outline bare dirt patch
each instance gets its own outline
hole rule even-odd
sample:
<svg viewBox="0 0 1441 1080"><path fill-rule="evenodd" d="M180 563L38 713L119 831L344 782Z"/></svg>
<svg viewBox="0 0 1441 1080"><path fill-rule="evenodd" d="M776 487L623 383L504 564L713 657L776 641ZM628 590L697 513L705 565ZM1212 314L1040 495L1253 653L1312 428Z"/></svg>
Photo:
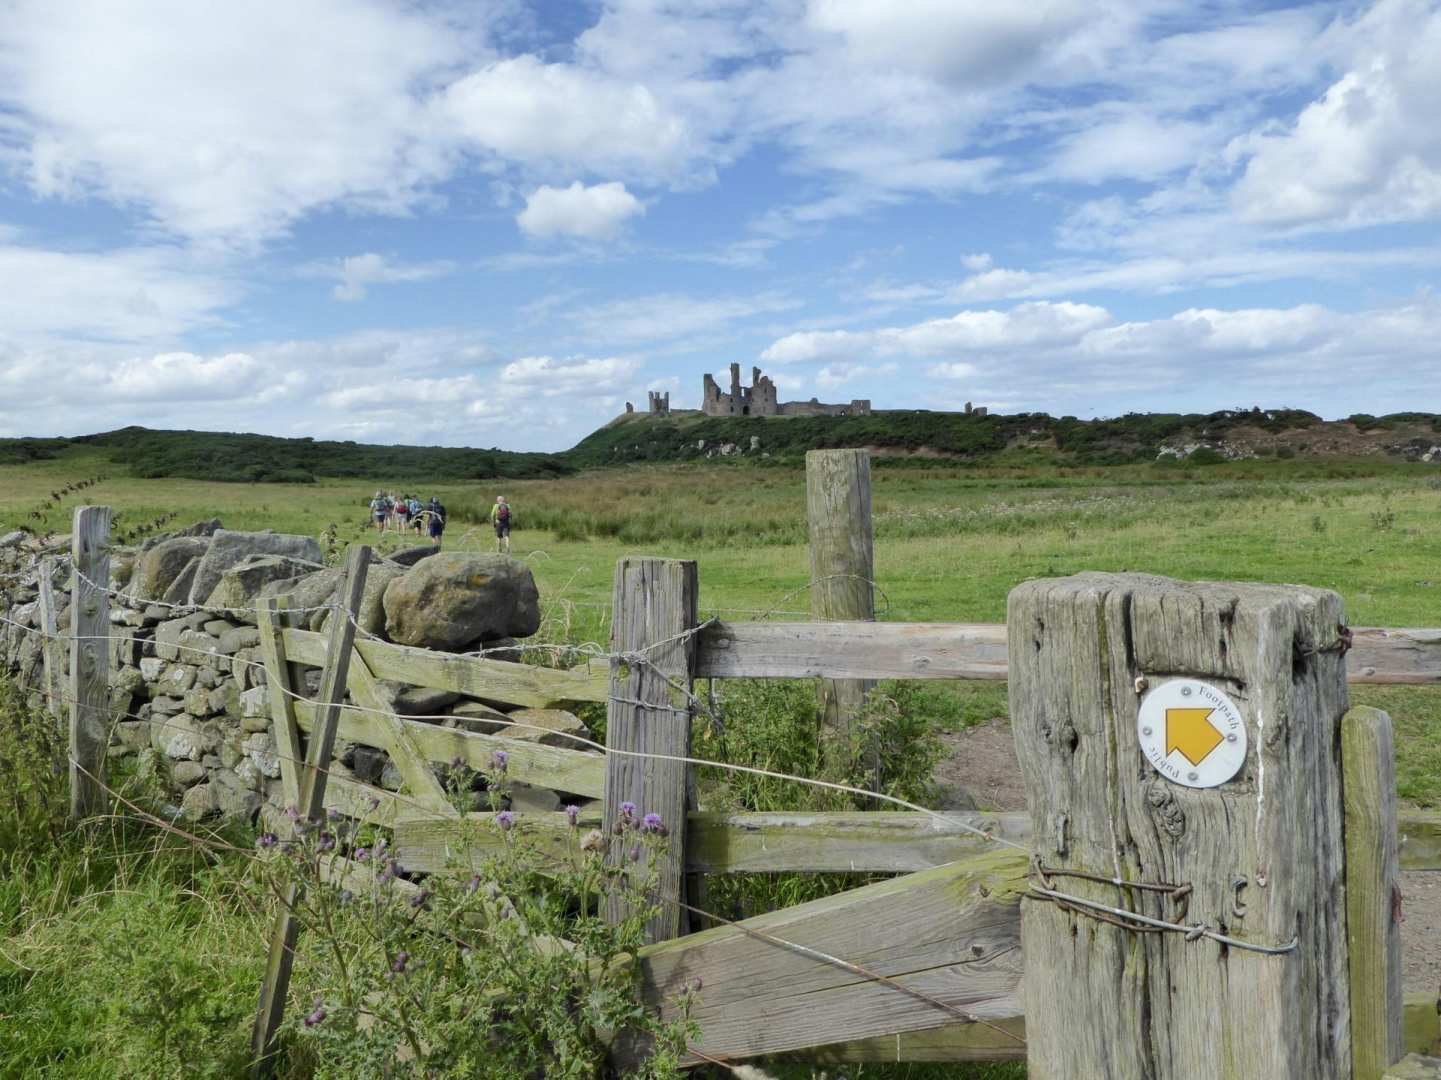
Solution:
<svg viewBox="0 0 1441 1080"><path fill-rule="evenodd" d="M942 735L948 755L938 764L934 776L942 791L942 808L1008 811L1027 808L1010 726L1000 719L961 732ZM1402 926L1403 991L1437 993L1441 982L1441 872L1411 871L1401 873L1404 919Z"/></svg>

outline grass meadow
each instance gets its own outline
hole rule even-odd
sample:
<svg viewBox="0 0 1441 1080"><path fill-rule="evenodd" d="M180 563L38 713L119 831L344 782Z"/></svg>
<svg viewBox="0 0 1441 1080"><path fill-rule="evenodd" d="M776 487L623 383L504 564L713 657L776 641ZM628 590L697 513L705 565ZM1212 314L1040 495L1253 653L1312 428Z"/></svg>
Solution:
<svg viewBox="0 0 1441 1080"><path fill-rule="evenodd" d="M872 471L878 604L883 620L1002 622L1008 590L1023 579L1092 570L1148 572L1189 579L1236 579L1313 585L1339 591L1353 625L1441 627L1441 468L1372 461L1271 460L1196 467L1126 466L1087 469L882 467ZM173 838L136 837L113 826L102 835L25 848L0 838L0 1076L127 1076L118 1063L149 1060L152 1076L236 1075L264 955L257 914L235 903L234 866L197 857ZM793 467L723 464L632 467L552 480L440 485L415 491L422 499L438 494L451 511L447 550L494 550L484 516L497 493L515 506L514 554L528 561L542 589L548 639L606 641L613 566L625 554L689 557L699 563L702 611L734 618L805 618L808 579L803 472ZM77 500L112 505L126 529L174 512L177 524L218 516L227 527L319 534L333 524L341 541L370 539L383 551L415 542L369 531L365 505L376 488L413 490L388 478L287 485L132 479L88 453L0 470L0 534L17 524L64 533ZM1411 805L1441 807L1441 690L1353 686L1352 701L1384 707L1397 725L1399 792ZM1005 713L1005 687L995 684L936 684L895 697L913 712L897 730L952 728ZM757 742L728 756L801 767L808 747L788 744L784 723L760 720L729 735ZM879 1067L832 1072L849 1078L1023 1077L1015 1065L971 1070ZM214 1046L210 1072L189 1071L177 1040ZM784 719L797 700L768 701L769 689L752 690L758 716ZM751 905L804 899L807 890L791 882L748 898ZM81 495L49 500L68 480L106 477ZM750 804L772 796L750 791Z"/></svg>

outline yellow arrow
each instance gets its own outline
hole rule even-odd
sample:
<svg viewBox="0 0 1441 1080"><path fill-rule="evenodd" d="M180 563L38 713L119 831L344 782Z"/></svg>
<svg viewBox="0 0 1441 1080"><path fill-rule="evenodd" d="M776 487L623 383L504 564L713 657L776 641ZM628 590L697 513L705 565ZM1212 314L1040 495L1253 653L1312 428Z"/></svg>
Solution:
<svg viewBox="0 0 1441 1080"><path fill-rule="evenodd" d="M1166 710L1166 754L1178 749L1192 765L1199 765L1223 740L1223 735L1207 720L1214 710L1210 708L1172 708Z"/></svg>

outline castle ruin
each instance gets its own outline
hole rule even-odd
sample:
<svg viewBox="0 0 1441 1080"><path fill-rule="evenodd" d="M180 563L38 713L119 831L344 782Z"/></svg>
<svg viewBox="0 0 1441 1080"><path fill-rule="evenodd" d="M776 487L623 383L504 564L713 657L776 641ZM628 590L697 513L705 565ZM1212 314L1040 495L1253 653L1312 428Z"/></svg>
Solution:
<svg viewBox="0 0 1441 1080"><path fill-rule="evenodd" d="M740 365L734 362L730 366L730 393L722 393L711 373L704 374L701 410L708 416L834 416L868 415L872 412L869 399L856 399L847 404L826 404L813 397L810 401L778 403L776 385L770 377L763 375L759 367L752 367L752 384L748 387L741 386Z"/></svg>

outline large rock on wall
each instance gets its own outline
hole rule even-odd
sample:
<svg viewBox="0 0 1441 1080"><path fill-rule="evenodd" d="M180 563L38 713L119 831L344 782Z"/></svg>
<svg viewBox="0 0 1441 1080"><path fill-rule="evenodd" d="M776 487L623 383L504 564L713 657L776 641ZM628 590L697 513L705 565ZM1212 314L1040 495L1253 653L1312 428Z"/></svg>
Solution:
<svg viewBox="0 0 1441 1080"><path fill-rule="evenodd" d="M402 644L456 651L481 639L530 636L538 630L540 623L539 595L531 571L524 563L506 556L443 552L426 559L390 583L383 597L387 633L392 641Z"/></svg>
<svg viewBox="0 0 1441 1080"><path fill-rule="evenodd" d="M210 610L227 609L238 611L249 611L265 586L273 582L293 580L310 570L308 563L280 555L254 555L226 570L221 576L217 585L207 598L205 605Z"/></svg>
<svg viewBox="0 0 1441 1080"><path fill-rule="evenodd" d="M136 602L146 602L165 599L167 592L193 560L197 560L206 553L209 541L201 538L177 537L162 542L139 555L134 573L130 593Z"/></svg>
<svg viewBox="0 0 1441 1080"><path fill-rule="evenodd" d="M343 568L336 567L322 570L289 580L272 582L261 590L260 597L286 596L291 613L283 620L286 625L296 628L318 630L328 612L323 610L323 606L330 603L344 575Z"/></svg>
<svg viewBox="0 0 1441 1080"><path fill-rule="evenodd" d="M199 606L207 601L225 572L254 555L278 555L300 560L316 567L323 567L323 557L318 542L311 537L263 532L243 532L220 529L213 534L209 546L196 571L189 599L190 604Z"/></svg>
<svg viewBox="0 0 1441 1080"><path fill-rule="evenodd" d="M383 559L374 561L368 566L366 581L356 622L362 631L378 637L384 636L386 625L386 616L383 604L383 597L390 583L407 572L405 567ZM318 627L323 633L329 628L331 614L327 612L322 614L322 619Z"/></svg>

